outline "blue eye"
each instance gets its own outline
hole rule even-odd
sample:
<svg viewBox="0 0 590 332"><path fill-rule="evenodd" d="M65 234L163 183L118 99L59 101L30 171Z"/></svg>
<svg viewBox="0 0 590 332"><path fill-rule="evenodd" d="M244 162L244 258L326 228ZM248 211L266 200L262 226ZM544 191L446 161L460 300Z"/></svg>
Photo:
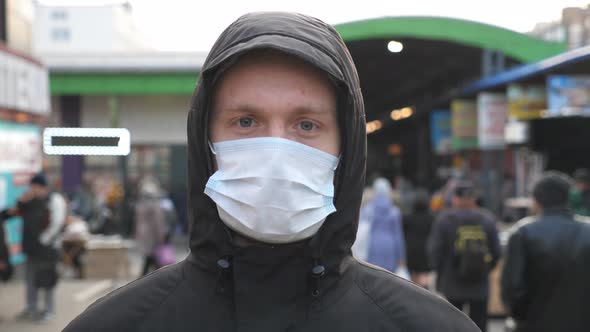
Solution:
<svg viewBox="0 0 590 332"><path fill-rule="evenodd" d="M251 127L253 125L254 121L252 118L244 117L239 119L239 126L245 128Z"/></svg>
<svg viewBox="0 0 590 332"><path fill-rule="evenodd" d="M299 125L300 129L304 130L305 131L310 131L314 129L315 128L315 124L313 122L309 121L301 121Z"/></svg>

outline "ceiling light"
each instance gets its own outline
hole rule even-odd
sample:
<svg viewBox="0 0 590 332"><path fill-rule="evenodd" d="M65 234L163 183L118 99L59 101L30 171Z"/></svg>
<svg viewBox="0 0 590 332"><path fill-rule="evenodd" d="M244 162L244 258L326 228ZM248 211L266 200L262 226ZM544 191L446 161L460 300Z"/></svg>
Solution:
<svg viewBox="0 0 590 332"><path fill-rule="evenodd" d="M375 121L368 122L366 125L366 130L367 134L370 134L382 128L382 122L379 120L373 120Z"/></svg>
<svg viewBox="0 0 590 332"><path fill-rule="evenodd" d="M412 108L408 107L406 107L401 110L402 117L405 118L411 117L413 115L413 111Z"/></svg>
<svg viewBox="0 0 590 332"><path fill-rule="evenodd" d="M389 42L387 47L390 52L394 53L398 53L402 51L403 49L403 45L401 42L395 41L394 42L393 40Z"/></svg>

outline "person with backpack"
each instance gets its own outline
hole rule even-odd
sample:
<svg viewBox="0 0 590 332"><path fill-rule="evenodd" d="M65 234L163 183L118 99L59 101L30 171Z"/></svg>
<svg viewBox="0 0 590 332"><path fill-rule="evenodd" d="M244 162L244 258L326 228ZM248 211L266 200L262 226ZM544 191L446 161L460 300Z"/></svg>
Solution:
<svg viewBox="0 0 590 332"><path fill-rule="evenodd" d="M57 266L59 254L56 248L56 244L65 220L67 209L65 200L59 193L50 191L45 176L40 173L32 177L29 188L18 200L17 207L9 210L9 215L21 217L23 221L22 248L27 257L25 268L26 294L26 308L18 315L17 319L48 321L54 316L54 290L57 283ZM45 289L45 307L43 311L38 310L38 294L40 289Z"/></svg>
<svg viewBox="0 0 590 332"><path fill-rule="evenodd" d="M468 306L468 315L483 332L487 331L487 306L489 294L489 274L496 264L501 252L498 234L495 223L496 219L490 212L477 207L474 186L470 182L462 181L453 189L452 208L441 212L435 221L431 235L428 242L428 250L432 266L437 271L437 290L443 294L451 304L463 311Z"/></svg>

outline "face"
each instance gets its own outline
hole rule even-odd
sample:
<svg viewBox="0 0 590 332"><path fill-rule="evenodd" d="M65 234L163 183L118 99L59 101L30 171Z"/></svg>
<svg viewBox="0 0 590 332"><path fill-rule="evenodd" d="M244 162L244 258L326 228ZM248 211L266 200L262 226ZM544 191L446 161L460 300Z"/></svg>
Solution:
<svg viewBox="0 0 590 332"><path fill-rule="evenodd" d="M340 150L340 138L336 110L336 94L332 85L325 75L314 68L297 59L272 52L265 52L246 56L228 70L218 84L214 98L210 127L210 141L215 142L260 137L276 137L292 140L315 148L338 157Z"/></svg>
<svg viewBox="0 0 590 332"><path fill-rule="evenodd" d="M45 187L37 184L31 184L30 187L30 191L36 196L43 196L46 192L47 191Z"/></svg>

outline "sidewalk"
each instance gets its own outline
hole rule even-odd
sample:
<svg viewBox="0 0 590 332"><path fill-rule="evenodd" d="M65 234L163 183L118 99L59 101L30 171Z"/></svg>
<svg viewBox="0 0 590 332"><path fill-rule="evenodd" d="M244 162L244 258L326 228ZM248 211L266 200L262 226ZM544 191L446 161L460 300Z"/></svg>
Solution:
<svg viewBox="0 0 590 332"><path fill-rule="evenodd" d="M17 268L15 275L11 281L5 284L0 283L0 332L55 332L60 331L73 319L95 301L115 289L121 287L140 275L143 259L134 248L128 251L129 258L131 279L127 280L95 279L78 280L65 277L61 278L55 291L56 313L54 319L46 323L23 321L15 321L15 316L23 310L25 305L25 293L22 266ZM177 261L184 259L188 252L187 237L178 237L173 240ZM38 296L41 304L44 295L42 291Z"/></svg>
<svg viewBox="0 0 590 332"><path fill-rule="evenodd" d="M97 299L114 289L119 285L110 280L85 280L81 281L73 280L61 280L56 289L56 315L52 321L45 323L22 321L17 321L13 318L24 308L24 283L20 280L15 280L0 287L0 332L39 332L60 331L74 318ZM42 292L39 297L43 298Z"/></svg>

